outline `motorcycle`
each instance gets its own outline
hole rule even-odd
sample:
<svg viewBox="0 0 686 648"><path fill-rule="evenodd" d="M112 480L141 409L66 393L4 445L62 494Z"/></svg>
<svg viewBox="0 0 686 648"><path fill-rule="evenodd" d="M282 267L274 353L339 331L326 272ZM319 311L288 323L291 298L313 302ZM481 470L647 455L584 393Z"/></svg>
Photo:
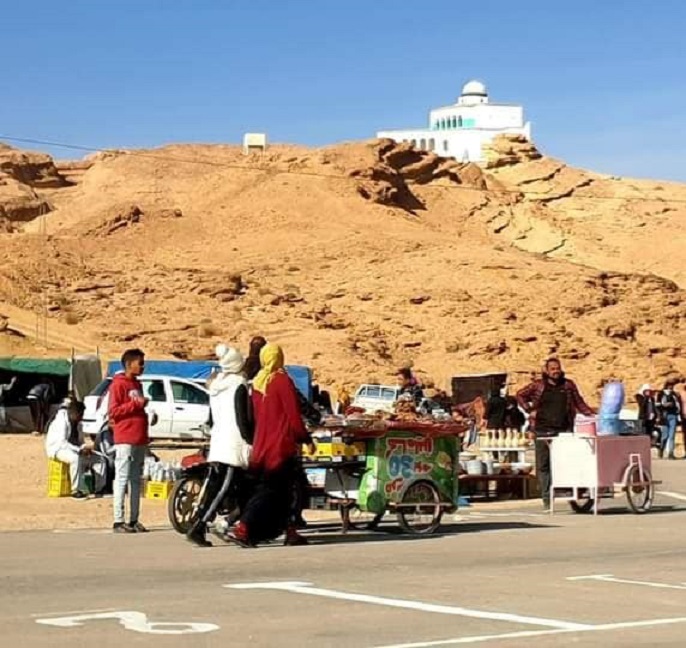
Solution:
<svg viewBox="0 0 686 648"><path fill-rule="evenodd" d="M180 534L187 534L197 519L200 503L204 501L205 495L210 482L210 478L215 467L207 461L208 448L204 447L196 453L184 457L181 463L182 469L181 476L177 479L168 501L168 517L173 528ZM248 473L241 471L233 482L217 511L217 516L225 518L226 529L240 518L239 494L245 494L250 487L250 477ZM299 527L307 526L300 513L309 500L307 478L302 470L299 478L294 481L293 486L291 510L299 512L297 523ZM309 426L317 425L321 420L322 415L320 410L311 404L298 392L299 403L304 419ZM205 437L209 437L211 421L201 427Z"/></svg>
<svg viewBox="0 0 686 648"><path fill-rule="evenodd" d="M182 461L182 469L180 477L176 481L168 501L168 516L173 528L180 534L186 534L190 529L197 519L200 503L203 501L213 473L217 468L207 461L207 450L203 449L197 453L185 457ZM226 522L229 526L238 519L240 512L238 501L238 489L244 485L242 477L233 482L217 511L217 516L226 518Z"/></svg>
<svg viewBox="0 0 686 648"><path fill-rule="evenodd" d="M181 476L177 479L168 501L168 517L173 528L180 534L187 534L197 519L200 505L204 500L215 466L207 461L207 449L203 449L196 453L186 457L181 461L182 469ZM239 519L241 511L239 502L251 488L251 477L247 472L239 471L215 514L220 518L224 518L224 523L219 525L227 529ZM306 505L308 497L306 479L303 472L302 478L295 481L293 485L292 502L292 509L299 511ZM306 524L301 522L302 527Z"/></svg>

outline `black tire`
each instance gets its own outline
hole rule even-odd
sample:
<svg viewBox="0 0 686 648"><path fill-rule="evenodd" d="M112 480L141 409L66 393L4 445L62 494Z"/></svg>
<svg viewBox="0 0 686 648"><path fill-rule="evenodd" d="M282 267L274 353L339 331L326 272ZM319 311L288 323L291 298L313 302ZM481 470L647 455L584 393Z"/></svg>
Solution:
<svg viewBox="0 0 686 648"><path fill-rule="evenodd" d="M585 499L581 500L573 500L569 501L569 505L574 512L578 514L583 514L588 513L592 511L594 507L595 501L594 499Z"/></svg>
<svg viewBox="0 0 686 648"><path fill-rule="evenodd" d="M351 530L373 531L377 529L383 517L385 512L382 512L378 514L363 512L356 503L352 505L339 505L339 511L343 524L344 531Z"/></svg>
<svg viewBox="0 0 686 648"><path fill-rule="evenodd" d="M443 508L439 491L433 484L427 481L418 481L411 485L405 492L397 509L398 522L404 531L418 535L427 535L432 533L439 527L443 513Z"/></svg>
<svg viewBox="0 0 686 648"><path fill-rule="evenodd" d="M643 469L643 481L641 478L638 465L634 464L627 469L625 476L625 486L628 504L629 508L636 514L642 514L650 510L652 506L654 488L651 479L651 475L647 470ZM640 485L635 486L631 485L636 483Z"/></svg>
<svg viewBox="0 0 686 648"><path fill-rule="evenodd" d="M195 520L197 509L197 501L201 491L203 483L203 479L198 476L190 476L188 477L183 477L176 482L168 500L168 514L169 520L174 530L181 534L186 534L190 529Z"/></svg>

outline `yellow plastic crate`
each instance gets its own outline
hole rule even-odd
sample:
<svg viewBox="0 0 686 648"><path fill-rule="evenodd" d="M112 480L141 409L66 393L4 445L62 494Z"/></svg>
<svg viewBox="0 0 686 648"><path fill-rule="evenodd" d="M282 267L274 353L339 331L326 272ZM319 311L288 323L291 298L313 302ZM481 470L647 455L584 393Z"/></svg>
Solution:
<svg viewBox="0 0 686 648"><path fill-rule="evenodd" d="M71 483L69 465L54 459L49 459L48 470L48 488L47 497L64 497L71 495Z"/></svg>
<svg viewBox="0 0 686 648"><path fill-rule="evenodd" d="M324 457L330 458L337 457L353 458L366 455L366 446L365 442L356 442L350 445L342 442L333 441L331 442L317 442L316 454L312 455L307 451L307 446L303 446L303 457L312 460L317 460Z"/></svg>
<svg viewBox="0 0 686 648"><path fill-rule="evenodd" d="M146 483L145 496L148 499L168 499L174 486L173 482L165 482L149 481Z"/></svg>

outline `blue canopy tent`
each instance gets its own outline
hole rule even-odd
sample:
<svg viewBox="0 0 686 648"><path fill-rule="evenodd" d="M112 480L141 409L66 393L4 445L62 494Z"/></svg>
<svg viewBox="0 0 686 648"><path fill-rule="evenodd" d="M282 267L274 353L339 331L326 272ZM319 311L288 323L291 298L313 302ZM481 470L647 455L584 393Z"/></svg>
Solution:
<svg viewBox="0 0 686 648"><path fill-rule="evenodd" d="M204 382L209 377L213 370L218 368L218 363L211 361L154 360L148 360L146 357L145 368L146 373L151 374L170 376L187 379L198 382ZM308 366L288 365L285 368L298 390L311 402L313 397L312 370ZM111 376L123 369L119 361L110 361L107 367L107 375Z"/></svg>

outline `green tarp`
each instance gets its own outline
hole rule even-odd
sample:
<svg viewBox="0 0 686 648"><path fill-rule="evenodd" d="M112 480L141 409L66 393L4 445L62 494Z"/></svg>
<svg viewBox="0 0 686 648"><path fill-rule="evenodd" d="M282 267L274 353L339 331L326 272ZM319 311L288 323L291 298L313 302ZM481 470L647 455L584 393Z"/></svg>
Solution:
<svg viewBox="0 0 686 648"><path fill-rule="evenodd" d="M62 376L70 376L71 364L68 359L45 359L27 358L15 357L0 357L0 370L17 373L23 373L44 374Z"/></svg>

